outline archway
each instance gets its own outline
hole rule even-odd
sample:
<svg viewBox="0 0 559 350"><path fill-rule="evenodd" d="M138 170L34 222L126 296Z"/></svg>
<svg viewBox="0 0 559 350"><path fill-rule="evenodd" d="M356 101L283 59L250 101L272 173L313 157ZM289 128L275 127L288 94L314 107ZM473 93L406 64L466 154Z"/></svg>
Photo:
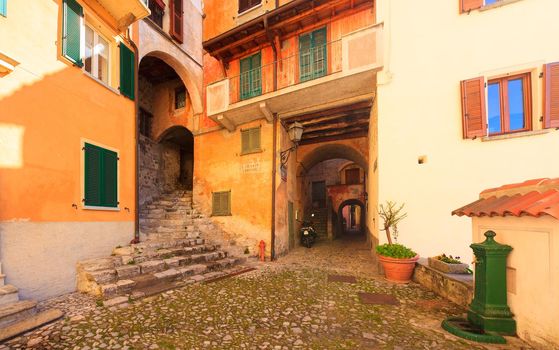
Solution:
<svg viewBox="0 0 559 350"><path fill-rule="evenodd" d="M336 237L356 237L354 236L365 238L365 227L366 221L365 212L365 206L363 202L357 199L348 199L341 203L338 208L338 221Z"/></svg>
<svg viewBox="0 0 559 350"><path fill-rule="evenodd" d="M194 143L193 133L188 129L193 128L193 103L190 92L185 85L184 81L174 68L156 56L148 55L140 61L138 82L139 86L138 102L139 106L138 122L139 126L139 178L138 185L140 206L151 202L164 194L173 192L177 190L192 190L194 155L193 149Z"/></svg>

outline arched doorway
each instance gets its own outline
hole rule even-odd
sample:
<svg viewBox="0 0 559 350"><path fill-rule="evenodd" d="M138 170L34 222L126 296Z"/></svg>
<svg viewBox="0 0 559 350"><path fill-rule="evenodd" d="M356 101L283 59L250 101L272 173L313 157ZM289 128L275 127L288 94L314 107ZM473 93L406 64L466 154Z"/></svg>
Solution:
<svg viewBox="0 0 559 350"><path fill-rule="evenodd" d="M357 199L348 199L341 203L338 208L338 226L336 232L336 238L352 238L356 237L361 238L365 238L365 206L363 202Z"/></svg>
<svg viewBox="0 0 559 350"><path fill-rule="evenodd" d="M138 82L139 86L138 102L139 106L138 122L139 126L139 174L138 185L140 206L151 202L166 193L170 193L176 190L192 190L194 154L194 140L192 132L194 111L189 91L180 75L162 59L153 55L147 55L140 61Z"/></svg>
<svg viewBox="0 0 559 350"><path fill-rule="evenodd" d="M321 238L333 239L342 236L343 232L352 231L360 237L366 237L366 205L367 191L366 182L368 166L366 156L357 148L350 145L338 143L304 146L297 150L302 159L297 170L299 204L303 212L303 217L307 220L311 219ZM350 225L347 230L341 230L345 225ZM345 213L343 207L347 208Z"/></svg>

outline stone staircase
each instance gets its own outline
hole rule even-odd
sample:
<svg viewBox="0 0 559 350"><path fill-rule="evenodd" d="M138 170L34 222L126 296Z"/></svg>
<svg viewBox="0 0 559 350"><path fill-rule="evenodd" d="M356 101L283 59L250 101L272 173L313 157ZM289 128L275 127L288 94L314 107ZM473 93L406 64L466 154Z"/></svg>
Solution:
<svg viewBox="0 0 559 350"><path fill-rule="evenodd" d="M328 219L328 208L312 208L312 212L315 216L309 219L312 222L319 239L327 239L328 235L327 231Z"/></svg>
<svg viewBox="0 0 559 350"><path fill-rule="evenodd" d="M78 262L78 290L105 299L117 300L128 297L137 298L187 284L218 277L228 273L238 272L241 268L238 266L247 259L230 257L229 251L222 249L220 245L209 243L203 238L201 230L208 230L209 220L195 210L192 204L192 195L190 191L178 190L172 193L168 193L142 207L140 213L140 230L142 242L124 247L116 247L109 257Z"/></svg>
<svg viewBox="0 0 559 350"><path fill-rule="evenodd" d="M63 316L63 313L59 310L55 309L38 312L37 307L37 302L33 300L20 300L19 295L18 288L12 285L6 285L4 281L6 276L1 273L2 270L0 262L0 342L22 333L38 327L42 325L55 320Z"/></svg>

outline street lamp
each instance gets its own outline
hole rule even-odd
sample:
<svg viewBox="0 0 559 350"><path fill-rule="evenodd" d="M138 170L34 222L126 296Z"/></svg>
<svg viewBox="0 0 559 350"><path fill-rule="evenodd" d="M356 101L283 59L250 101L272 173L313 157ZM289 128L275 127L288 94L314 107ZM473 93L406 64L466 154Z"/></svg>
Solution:
<svg viewBox="0 0 559 350"><path fill-rule="evenodd" d="M280 156L281 160L281 167L285 167L289 158L290 153L297 148L302 136L303 132L303 125L297 122L293 122L288 129L288 134L289 138L295 145L288 149L280 152Z"/></svg>

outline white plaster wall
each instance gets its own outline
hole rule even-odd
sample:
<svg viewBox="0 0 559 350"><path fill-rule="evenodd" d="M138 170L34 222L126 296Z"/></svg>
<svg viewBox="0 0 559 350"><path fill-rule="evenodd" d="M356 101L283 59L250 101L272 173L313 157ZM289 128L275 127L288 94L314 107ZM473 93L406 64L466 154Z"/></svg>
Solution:
<svg viewBox="0 0 559 350"><path fill-rule="evenodd" d="M508 291L508 302L517 324L517 334L524 340L540 345L545 349L552 349L559 348L559 326L557 312L559 308L559 277L557 273L559 269L559 221L549 216L539 218L527 217L520 218L516 217L473 218L473 241L480 242L485 240L484 233L490 229L497 233L495 240L502 244L507 244L514 247L507 260L507 267L514 269L514 277L506 276L514 281Z"/></svg>
<svg viewBox="0 0 559 350"><path fill-rule="evenodd" d="M76 263L80 260L109 256L115 246L128 244L133 237L134 229L134 222L11 222L9 223L0 223L0 250L3 273L7 275L6 282L19 288L20 298L30 298L41 300L74 291L76 287Z"/></svg>
<svg viewBox="0 0 559 350"><path fill-rule="evenodd" d="M484 142L480 140L462 140L460 81L480 76L492 76L527 68L533 71L533 112L535 129L541 126L539 118L542 114L541 80L538 76L544 63L559 61L559 46L549 41L550 33L559 33L559 22L555 16L559 11L559 2L555 0L522 0L484 11L473 11L469 14L459 14L459 1L422 1L392 0L378 2L378 21L385 21L385 67L378 77L378 139L379 199L381 204L387 200L405 202L408 216L399 227L401 242L410 246L424 257L442 253L458 255L470 262L471 227L468 219L451 217L451 211L477 199L480 190L534 178L559 176L559 162L551 160L559 145L559 132L553 131L548 134ZM420 166L417 160L420 155L427 155L427 162ZM387 239L380 234L381 243Z"/></svg>

